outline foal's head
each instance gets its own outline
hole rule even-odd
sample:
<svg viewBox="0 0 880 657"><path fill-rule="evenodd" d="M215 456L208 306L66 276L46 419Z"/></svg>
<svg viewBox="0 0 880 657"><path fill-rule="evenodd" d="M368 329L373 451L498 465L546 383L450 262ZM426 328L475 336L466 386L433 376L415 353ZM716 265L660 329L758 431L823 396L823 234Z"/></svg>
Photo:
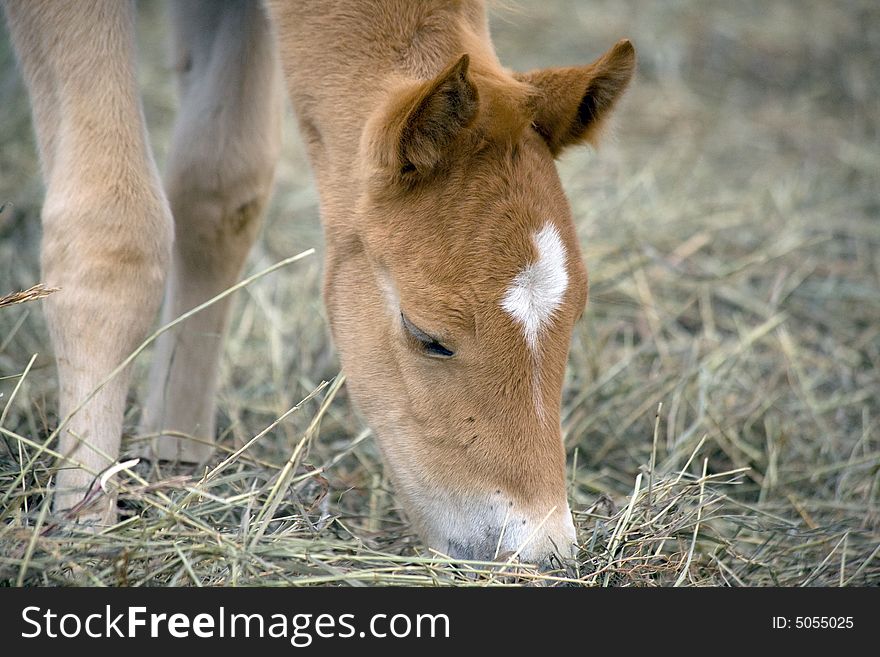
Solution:
<svg viewBox="0 0 880 657"><path fill-rule="evenodd" d="M560 408L563 377L572 330L587 301L587 277L570 212L553 160L568 145L593 141L632 76L636 56L630 42L622 41L591 66L545 70L513 76L462 56L431 81L402 83L369 121L362 136L359 167L364 173L352 231L329 252L326 293L332 326L354 398L377 435L400 500L411 521L429 546L457 558L488 559L518 550L521 558L547 564L553 554L570 555L575 537L565 488L565 455L561 439Z"/></svg>

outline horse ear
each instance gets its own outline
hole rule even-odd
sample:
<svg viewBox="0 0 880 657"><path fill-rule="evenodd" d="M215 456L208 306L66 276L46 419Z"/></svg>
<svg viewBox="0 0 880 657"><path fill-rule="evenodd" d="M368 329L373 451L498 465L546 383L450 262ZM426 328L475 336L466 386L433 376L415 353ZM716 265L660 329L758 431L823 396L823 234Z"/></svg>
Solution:
<svg viewBox="0 0 880 657"><path fill-rule="evenodd" d="M592 64L578 67L544 69L524 74L516 74L517 79L530 84L537 91L533 108L534 116L533 127L545 139L554 157L569 145L586 142L595 145L602 126L628 85L635 70L636 58L635 49L629 40L623 39Z"/></svg>
<svg viewBox="0 0 880 657"><path fill-rule="evenodd" d="M432 80L417 85L396 102L390 114L386 114L385 125L391 132L386 134L392 142L384 147L391 150L383 154L384 163L396 167L398 172L406 175L414 172L425 174L439 162L460 133L472 123L478 111L479 99L476 86L468 75L469 55L465 54Z"/></svg>

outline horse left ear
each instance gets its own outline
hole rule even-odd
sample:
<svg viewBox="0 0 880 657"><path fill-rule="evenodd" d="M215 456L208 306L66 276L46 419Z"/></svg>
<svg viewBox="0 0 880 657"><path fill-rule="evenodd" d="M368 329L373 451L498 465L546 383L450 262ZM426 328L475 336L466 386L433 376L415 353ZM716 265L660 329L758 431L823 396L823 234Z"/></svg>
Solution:
<svg viewBox="0 0 880 657"><path fill-rule="evenodd" d="M533 127L545 139L554 157L568 146L585 142L595 145L602 126L628 85L634 73L636 61L635 49L629 40L623 39L589 66L545 69L523 74L515 74L516 78L531 85L537 91L533 107L534 114Z"/></svg>

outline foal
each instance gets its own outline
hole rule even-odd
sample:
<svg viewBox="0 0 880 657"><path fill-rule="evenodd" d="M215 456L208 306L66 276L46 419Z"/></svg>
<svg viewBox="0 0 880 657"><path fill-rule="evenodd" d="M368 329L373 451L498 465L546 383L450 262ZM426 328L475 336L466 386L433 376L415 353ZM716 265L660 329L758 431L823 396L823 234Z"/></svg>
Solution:
<svg viewBox="0 0 880 657"><path fill-rule="evenodd" d="M5 0L9 23L32 98L47 189L44 220L43 266L46 283L63 288L46 302L59 367L62 418L145 337L168 277L164 317L170 320L232 284L239 275L268 197L278 153L283 73L318 182L326 244L324 296L333 334L353 398L379 440L399 501L426 544L453 557L487 559L508 551L546 565L554 554L569 555L575 536L565 491L565 459L560 430L561 389L571 332L587 300L587 278L569 209L553 161L567 146L593 141L632 76L636 57L629 41L621 41L592 65L513 74L501 66L491 44L483 3L475 0L312 0L252 2L185 1L174 5L176 57L182 98L163 193L146 140L134 78L131 6L116 1L90 0L72 6L47 0ZM199 463L210 457L219 351L229 307L220 303L160 339L143 420L145 430L161 435L152 446L153 457ZM95 473L117 458L127 379L118 377L70 420L59 449ZM57 506L70 506L93 475L82 468L59 472ZM197 436L199 443L162 432Z"/></svg>

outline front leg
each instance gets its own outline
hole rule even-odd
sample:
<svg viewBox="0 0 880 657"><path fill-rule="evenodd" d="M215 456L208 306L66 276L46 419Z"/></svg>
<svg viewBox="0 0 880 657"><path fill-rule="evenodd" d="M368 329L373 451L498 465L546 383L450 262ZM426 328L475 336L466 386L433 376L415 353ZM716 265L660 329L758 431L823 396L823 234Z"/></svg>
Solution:
<svg viewBox="0 0 880 657"><path fill-rule="evenodd" d="M54 505L58 511L73 507L81 501L94 476L118 459L124 409L131 374L125 368L89 400L89 396L145 338L160 304L172 237L170 213L147 140L136 80L133 3L112 0L91 0L69 3L46 0L6 0L4 5L12 38L30 94L47 192L43 210L42 270L46 284L60 289L45 301L46 316L58 367L61 427L58 449L66 458L59 466ZM116 515L114 499L106 498L83 513L110 522Z"/></svg>

